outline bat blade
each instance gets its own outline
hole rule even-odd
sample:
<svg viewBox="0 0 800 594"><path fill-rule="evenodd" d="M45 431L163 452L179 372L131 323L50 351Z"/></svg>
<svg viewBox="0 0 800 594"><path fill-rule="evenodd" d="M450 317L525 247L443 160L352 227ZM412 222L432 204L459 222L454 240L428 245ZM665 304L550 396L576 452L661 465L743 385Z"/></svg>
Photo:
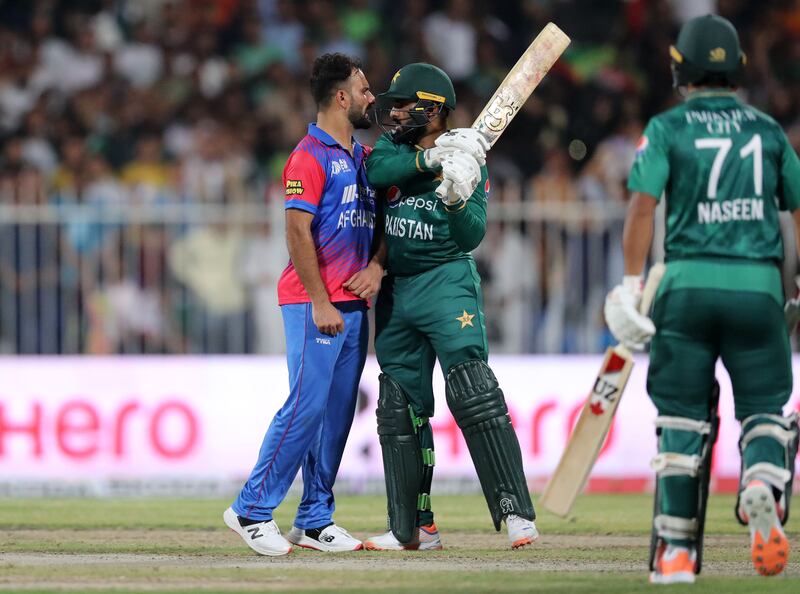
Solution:
<svg viewBox="0 0 800 594"><path fill-rule="evenodd" d="M599 373L557 467L540 500L545 509L564 518L569 514L576 499L583 489L604 442L634 364L632 354L622 344L608 349ZM660 263L651 267L643 292L639 312L646 316L666 270L665 265Z"/></svg>
<svg viewBox="0 0 800 594"><path fill-rule="evenodd" d="M564 452L552 477L539 501L544 508L557 515L564 517L568 515L577 497L583 489L596 459L604 442L634 363L632 355L624 346L619 345L607 349L603 363Z"/></svg>
<svg viewBox="0 0 800 594"><path fill-rule="evenodd" d="M541 81L570 43L570 38L553 23L548 23L514 65L475 121L472 127L480 132L487 140L493 146Z"/></svg>
<svg viewBox="0 0 800 594"><path fill-rule="evenodd" d="M481 133L491 146L494 145L532 93L570 43L570 38L553 23L548 23L514 65L474 122L472 127ZM440 199L445 197L451 184L450 180L446 179L434 190Z"/></svg>

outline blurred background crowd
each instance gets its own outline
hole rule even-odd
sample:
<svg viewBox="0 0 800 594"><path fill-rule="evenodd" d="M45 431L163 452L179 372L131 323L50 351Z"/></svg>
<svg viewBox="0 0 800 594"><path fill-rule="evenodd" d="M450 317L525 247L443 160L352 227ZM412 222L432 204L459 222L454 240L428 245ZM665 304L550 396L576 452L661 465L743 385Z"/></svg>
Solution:
<svg viewBox="0 0 800 594"><path fill-rule="evenodd" d="M493 352L598 352L610 341L602 320L602 298L622 275L620 239L626 197L625 180L646 119L680 100L672 88L667 49L684 20L713 11L736 24L749 59L743 97L776 118L800 150L800 1L796 0L109 0L0 0L0 353L277 353L283 350L282 324L274 287L287 259L282 230L281 170L288 155L316 115L308 88L310 64L321 53L337 51L360 56L373 90L382 91L401 64L425 60L443 67L455 81L459 103L452 125L467 126L538 31L551 19L573 38L572 46L532 97L490 155L491 192L488 236L476 253L482 273ZM380 132L373 127L359 138L370 145ZM797 262L788 259L787 280L792 278Z"/></svg>

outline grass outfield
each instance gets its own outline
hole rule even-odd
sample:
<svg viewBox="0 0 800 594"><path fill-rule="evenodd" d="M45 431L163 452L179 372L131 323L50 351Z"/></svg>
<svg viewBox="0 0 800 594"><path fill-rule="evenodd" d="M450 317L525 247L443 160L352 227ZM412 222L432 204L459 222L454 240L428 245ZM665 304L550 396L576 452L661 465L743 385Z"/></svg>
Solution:
<svg viewBox="0 0 800 594"><path fill-rule="evenodd" d="M652 497L644 495L583 496L576 506L574 519L563 521L543 511L537 523L543 536L535 546L512 552L504 533L494 534L483 499L477 496L435 496L434 506L446 550L436 552L324 554L300 549L281 559L255 556L238 537L224 526L220 515L229 502L216 500L0 500L0 591L39 592L249 592L258 591L325 592L631 592L652 590L645 579ZM756 576L750 565L747 532L732 519L732 497L713 496L709 511L704 572L693 587L670 586L668 592L800 592L800 554L796 556L783 576L767 579ZM335 520L359 538L385 530L385 502L381 497L340 497ZM289 529L296 500L286 501L275 516L285 533ZM789 530L794 551L800 551L800 533Z"/></svg>

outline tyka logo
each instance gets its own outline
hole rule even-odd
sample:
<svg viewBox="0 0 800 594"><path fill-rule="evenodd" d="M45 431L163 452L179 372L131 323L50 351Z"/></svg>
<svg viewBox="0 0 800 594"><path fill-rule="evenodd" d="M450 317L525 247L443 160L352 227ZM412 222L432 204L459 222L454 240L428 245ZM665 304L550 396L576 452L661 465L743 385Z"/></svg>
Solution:
<svg viewBox="0 0 800 594"><path fill-rule="evenodd" d="M331 345L331 340L326 338L320 338L318 337L314 339L316 343L322 345Z"/></svg>

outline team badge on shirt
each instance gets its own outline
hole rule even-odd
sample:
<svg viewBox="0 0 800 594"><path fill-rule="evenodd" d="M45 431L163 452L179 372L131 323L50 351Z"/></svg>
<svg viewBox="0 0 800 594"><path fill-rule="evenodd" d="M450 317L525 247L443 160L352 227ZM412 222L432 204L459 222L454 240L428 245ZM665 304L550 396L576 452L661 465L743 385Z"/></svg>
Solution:
<svg viewBox="0 0 800 594"><path fill-rule="evenodd" d="M644 135L642 135L636 146L636 157L639 157L647 148L649 144L648 138Z"/></svg>

